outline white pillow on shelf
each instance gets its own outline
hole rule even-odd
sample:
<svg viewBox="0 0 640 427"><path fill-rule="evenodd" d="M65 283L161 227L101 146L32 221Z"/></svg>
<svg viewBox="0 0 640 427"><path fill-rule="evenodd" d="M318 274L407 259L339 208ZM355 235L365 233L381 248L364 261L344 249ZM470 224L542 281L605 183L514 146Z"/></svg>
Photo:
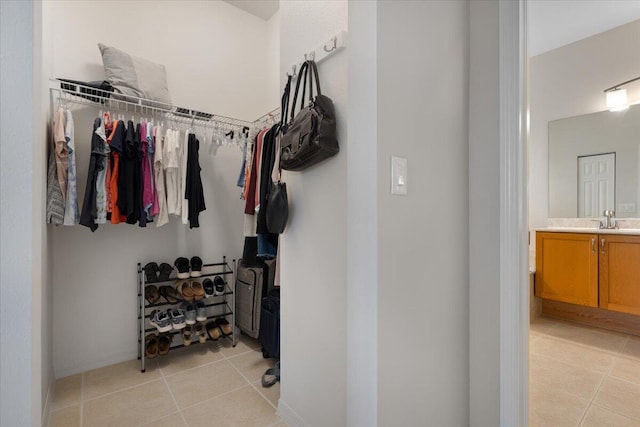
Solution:
<svg viewBox="0 0 640 427"><path fill-rule="evenodd" d="M172 103L168 88L165 66L145 59L130 55L119 49L99 43L98 46L101 52L106 79L114 88L116 93L143 98L167 105L159 105L168 108Z"/></svg>

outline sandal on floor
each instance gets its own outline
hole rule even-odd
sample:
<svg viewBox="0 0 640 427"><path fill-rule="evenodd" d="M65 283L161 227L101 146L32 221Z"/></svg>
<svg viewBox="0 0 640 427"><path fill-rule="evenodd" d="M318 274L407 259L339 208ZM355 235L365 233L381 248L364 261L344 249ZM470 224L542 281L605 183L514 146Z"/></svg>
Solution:
<svg viewBox="0 0 640 427"><path fill-rule="evenodd" d="M152 359L158 356L159 352L159 343L156 334L150 334L145 337L145 358Z"/></svg>
<svg viewBox="0 0 640 427"><path fill-rule="evenodd" d="M280 376L279 361L276 365L276 367L267 369L265 373L262 377L262 386L266 388L273 386L275 383L280 381Z"/></svg>
<svg viewBox="0 0 640 427"><path fill-rule="evenodd" d="M210 338L215 341L219 340L220 335L220 331L217 324L215 322L211 321L211 322L207 323L206 328L207 333Z"/></svg>
<svg viewBox="0 0 640 427"><path fill-rule="evenodd" d="M154 304L158 302L160 298L160 293L155 285L149 285L145 286L145 298L149 303L150 304Z"/></svg>
<svg viewBox="0 0 640 427"><path fill-rule="evenodd" d="M160 335L158 339L158 354L161 355L166 355L169 351L171 347L172 337L171 335Z"/></svg>
<svg viewBox="0 0 640 427"><path fill-rule="evenodd" d="M159 290L160 295L165 298L166 301L171 304L175 304L179 301L178 296L178 294L174 288L170 286L161 286Z"/></svg>
<svg viewBox="0 0 640 427"><path fill-rule="evenodd" d="M219 318L215 320L215 321L223 336L223 337L227 337L227 336L232 334L233 331L231 326L227 320L223 318Z"/></svg>

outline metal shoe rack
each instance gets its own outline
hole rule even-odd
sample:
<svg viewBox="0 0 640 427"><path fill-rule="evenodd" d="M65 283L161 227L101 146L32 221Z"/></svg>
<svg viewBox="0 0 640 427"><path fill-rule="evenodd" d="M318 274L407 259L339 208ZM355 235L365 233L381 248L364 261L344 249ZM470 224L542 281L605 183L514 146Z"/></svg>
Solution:
<svg viewBox="0 0 640 427"><path fill-rule="evenodd" d="M205 297L203 301L207 309L207 319L204 324L211 320L222 317L227 318L234 331L225 338L231 340L233 347L237 346L238 336L235 318L235 295L233 286L235 282L236 260L233 260L233 269L229 265L224 256L222 262L203 264L201 276L189 279L202 282L206 277L223 276L225 283L225 292L221 295ZM141 362L141 372L145 373L145 337L148 333L157 332L156 328L149 323L149 319L152 309L167 309L175 306L179 306L184 302L170 303L166 301L150 304L145 298L146 279L142 264L137 263L137 272L139 312L138 317L138 358ZM183 347L181 335L182 330L172 330L159 335L171 335L171 350ZM161 286L166 285L172 286L178 280L175 268L169 280L149 283L149 285ZM201 343L194 335L190 347ZM207 336L206 344L211 342L210 338ZM231 276L231 281L227 278ZM222 337L218 339L226 339Z"/></svg>

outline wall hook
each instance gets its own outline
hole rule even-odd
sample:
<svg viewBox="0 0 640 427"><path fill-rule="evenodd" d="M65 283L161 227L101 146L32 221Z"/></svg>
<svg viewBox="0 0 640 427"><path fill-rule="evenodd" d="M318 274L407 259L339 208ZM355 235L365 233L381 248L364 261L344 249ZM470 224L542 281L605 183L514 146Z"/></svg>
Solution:
<svg viewBox="0 0 640 427"><path fill-rule="evenodd" d="M323 45L323 47L324 51L328 53L333 51L337 49L337 38L335 35L331 40L331 44L329 48L327 48L327 45Z"/></svg>

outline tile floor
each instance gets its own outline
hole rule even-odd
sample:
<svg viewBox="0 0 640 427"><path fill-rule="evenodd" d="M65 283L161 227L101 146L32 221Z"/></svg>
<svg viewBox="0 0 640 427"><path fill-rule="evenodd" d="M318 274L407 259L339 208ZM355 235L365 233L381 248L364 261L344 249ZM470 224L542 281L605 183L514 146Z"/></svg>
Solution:
<svg viewBox="0 0 640 427"><path fill-rule="evenodd" d="M275 414L280 391L279 383L268 389L261 387L260 379L265 370L275 363L271 360L263 359L258 342L243 335L234 349L229 341L223 340L171 351L168 355L147 361L147 368L144 374L140 372L140 362L135 360L117 364L56 380L51 406L49 427L151 426L216 427L230 426L283 427L287 425Z"/></svg>
<svg viewBox="0 0 640 427"><path fill-rule="evenodd" d="M613 332L549 318L541 317L531 322L530 337L530 426L577 427L613 427L640 426L640 341L640 337Z"/></svg>

